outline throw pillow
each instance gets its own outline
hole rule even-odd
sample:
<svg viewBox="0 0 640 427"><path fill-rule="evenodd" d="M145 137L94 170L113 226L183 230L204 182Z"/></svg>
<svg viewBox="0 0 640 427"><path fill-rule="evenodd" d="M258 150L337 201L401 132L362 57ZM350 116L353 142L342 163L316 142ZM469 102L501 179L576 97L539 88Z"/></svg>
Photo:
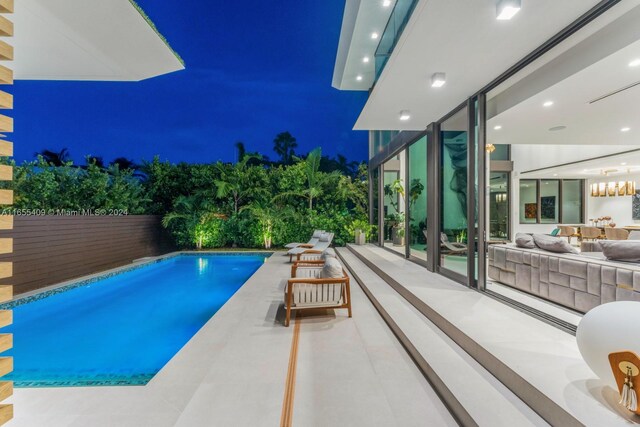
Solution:
<svg viewBox="0 0 640 427"><path fill-rule="evenodd" d="M536 245L541 249L557 253L566 253L579 254L578 250L570 245L567 241L562 238L550 236L545 234L533 234L533 238Z"/></svg>
<svg viewBox="0 0 640 427"><path fill-rule="evenodd" d="M615 241L610 241L604 240L599 242L605 257L609 260L631 262L640 262L640 241L631 241L627 240Z"/></svg>
<svg viewBox="0 0 640 427"><path fill-rule="evenodd" d="M320 274L320 278L343 278L343 272L342 267L339 261L335 258L327 257L324 265Z"/></svg>
<svg viewBox="0 0 640 427"><path fill-rule="evenodd" d="M326 248L321 255L321 259L327 261L325 260L330 257L332 258L336 258L337 260L337 255L334 249L332 248Z"/></svg>
<svg viewBox="0 0 640 427"><path fill-rule="evenodd" d="M537 248L532 235L523 233L517 233L515 237L515 242L517 247L529 249L532 249Z"/></svg>

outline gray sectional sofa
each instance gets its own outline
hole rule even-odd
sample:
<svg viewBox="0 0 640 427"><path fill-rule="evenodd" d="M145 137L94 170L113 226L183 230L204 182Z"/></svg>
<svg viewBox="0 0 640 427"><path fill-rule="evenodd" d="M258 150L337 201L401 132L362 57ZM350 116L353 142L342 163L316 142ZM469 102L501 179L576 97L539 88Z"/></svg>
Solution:
<svg viewBox="0 0 640 427"><path fill-rule="evenodd" d="M595 306L609 302L623 300L640 301L640 264L608 261L602 253L563 254L537 249L524 249L511 244L505 245L490 245L489 250L489 268L488 275L490 279L581 312L586 312Z"/></svg>

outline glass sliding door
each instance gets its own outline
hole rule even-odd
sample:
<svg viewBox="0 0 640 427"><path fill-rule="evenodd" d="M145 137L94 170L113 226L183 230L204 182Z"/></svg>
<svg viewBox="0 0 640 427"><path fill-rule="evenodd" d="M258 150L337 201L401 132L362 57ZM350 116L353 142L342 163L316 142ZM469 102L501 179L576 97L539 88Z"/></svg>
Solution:
<svg viewBox="0 0 640 427"><path fill-rule="evenodd" d="M378 233L379 227L379 208L380 196L379 179L380 175L379 172L379 168L375 168L375 169L371 171L370 178L370 224L373 226L370 241L374 243L378 243L379 241Z"/></svg>
<svg viewBox="0 0 640 427"><path fill-rule="evenodd" d="M468 239L469 187L469 126L468 107L459 110L446 120L440 124L439 157L440 163L439 177L440 185L439 212L440 218L439 267L454 274L462 281L468 284L468 257L475 252L474 246L475 242ZM475 181L475 177L471 176L471 180Z"/></svg>
<svg viewBox="0 0 640 427"><path fill-rule="evenodd" d="M414 257L426 262L428 249L427 238L427 136L425 135L408 148L409 157L408 166L408 206L409 238L407 244L410 257Z"/></svg>
<svg viewBox="0 0 640 427"><path fill-rule="evenodd" d="M405 257L406 231L406 185L405 181L406 165L406 154L404 149L400 154L385 162L383 166L383 188L381 193L383 197L383 213L384 217L382 234L384 238L383 243L385 247L401 254Z"/></svg>

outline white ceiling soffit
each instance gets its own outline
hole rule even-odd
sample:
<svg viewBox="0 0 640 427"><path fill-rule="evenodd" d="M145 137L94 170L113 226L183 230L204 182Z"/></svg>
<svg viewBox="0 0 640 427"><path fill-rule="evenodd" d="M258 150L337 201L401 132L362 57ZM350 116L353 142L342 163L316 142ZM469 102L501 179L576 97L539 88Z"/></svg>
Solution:
<svg viewBox="0 0 640 427"><path fill-rule="evenodd" d="M384 70L372 91L354 129L359 130L422 130L431 122L438 120L478 90L486 85L596 5L600 0L522 0L522 10L509 21L496 21L496 0L420 0ZM430 76L437 72L446 72L446 84L440 88L430 88ZM400 110L411 110L410 121L402 122L397 119ZM638 0L629 0L613 7L619 11L629 8L629 2L638 4Z"/></svg>
<svg viewBox="0 0 640 427"><path fill-rule="evenodd" d="M640 5L632 10L583 41L567 52L551 61L493 98L488 103L488 123L487 134L488 142L496 144L562 144L585 145L640 145L640 65L632 67L628 64L640 58ZM545 108L544 103L554 102Z"/></svg>
<svg viewBox="0 0 640 427"><path fill-rule="evenodd" d="M391 1L388 6L384 6L385 2L381 0L346 0L338 49L334 70L332 87L342 90L351 90L366 91L372 86L375 76L375 59L374 54L394 6L395 0ZM378 38L373 40L371 36L374 32L378 34ZM368 62L364 62L364 57L368 57Z"/></svg>
<svg viewBox="0 0 640 427"><path fill-rule="evenodd" d="M15 24L15 34L13 40L16 54L12 65L16 79L27 80L81 80L104 81L137 81L184 69L184 65L174 52L130 0L17 0L12 18Z"/></svg>

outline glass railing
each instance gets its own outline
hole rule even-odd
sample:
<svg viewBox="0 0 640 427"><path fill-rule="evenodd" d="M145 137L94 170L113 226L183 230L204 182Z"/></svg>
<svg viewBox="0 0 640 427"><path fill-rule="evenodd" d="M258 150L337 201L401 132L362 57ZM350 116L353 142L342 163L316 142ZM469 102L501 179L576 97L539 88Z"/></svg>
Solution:
<svg viewBox="0 0 640 427"><path fill-rule="evenodd" d="M394 49L414 9L419 0L396 0L394 7L375 53L375 67L376 71L375 80L377 81Z"/></svg>

